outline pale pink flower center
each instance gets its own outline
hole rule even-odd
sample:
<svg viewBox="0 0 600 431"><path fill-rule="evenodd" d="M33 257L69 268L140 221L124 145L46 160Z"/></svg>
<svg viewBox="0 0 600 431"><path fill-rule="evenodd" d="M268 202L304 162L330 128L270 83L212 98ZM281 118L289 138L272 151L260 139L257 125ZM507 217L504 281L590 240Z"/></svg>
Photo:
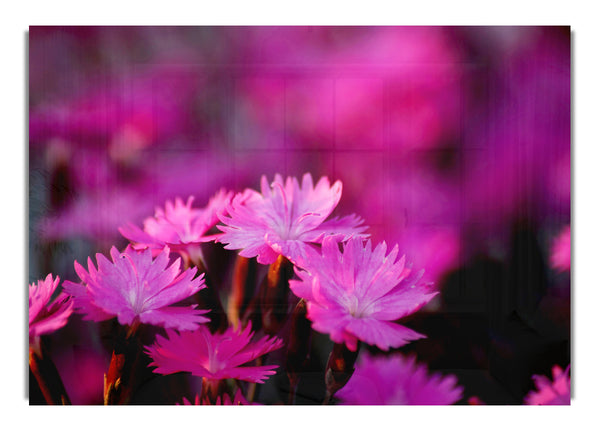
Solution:
<svg viewBox="0 0 600 431"><path fill-rule="evenodd" d="M388 401L387 399L386 401L388 404L397 405L406 405L409 403L408 402L405 391L403 388L397 387L396 391L395 391Z"/></svg>
<svg viewBox="0 0 600 431"><path fill-rule="evenodd" d="M182 242L186 243L188 242L192 242L196 239L194 234L191 232L191 228L189 223L187 223L183 225L184 226L178 225L176 226L177 230L177 232Z"/></svg>
<svg viewBox="0 0 600 431"><path fill-rule="evenodd" d="M287 224L283 222L279 224L278 225L275 230L279 236L282 240L290 240L295 239L295 235L292 235L291 230L291 226L287 225Z"/></svg>
<svg viewBox="0 0 600 431"><path fill-rule="evenodd" d="M166 218L160 221L167 229L170 228L174 230L176 235L180 238L182 242L192 242L194 239L194 235L191 228L190 218L182 214L175 214L173 218Z"/></svg>
<svg viewBox="0 0 600 431"><path fill-rule="evenodd" d="M219 340L214 348L208 350L208 363L207 367L208 371L212 373L216 373L224 368L224 363L219 360L219 347L221 343L226 340Z"/></svg>
<svg viewBox="0 0 600 431"><path fill-rule="evenodd" d="M345 305L347 310L350 315L356 318L360 318L368 316L370 313L370 303L366 302L363 300L359 300L359 298L353 294L349 294L345 299Z"/></svg>
<svg viewBox="0 0 600 431"><path fill-rule="evenodd" d="M131 257L124 253L121 254L121 258L127 259L131 266L135 275L135 278L132 282L131 288L128 291L128 301L134 313L139 315L144 311L144 307L145 303L144 298L144 291L149 291L149 286L147 281L140 282L139 275Z"/></svg>
<svg viewBox="0 0 600 431"><path fill-rule="evenodd" d="M283 220L282 219L278 224L274 229L282 240L295 240L299 238L301 234L305 232L305 227L300 223L305 219L312 216L319 216L319 214L317 213L308 212L301 215L292 221L290 213L289 215L287 210Z"/></svg>
<svg viewBox="0 0 600 431"><path fill-rule="evenodd" d="M144 281L140 284L137 279L129 292L129 303L131 307L135 314L141 314L144 310L144 306L145 304L143 292L149 289L148 282Z"/></svg>

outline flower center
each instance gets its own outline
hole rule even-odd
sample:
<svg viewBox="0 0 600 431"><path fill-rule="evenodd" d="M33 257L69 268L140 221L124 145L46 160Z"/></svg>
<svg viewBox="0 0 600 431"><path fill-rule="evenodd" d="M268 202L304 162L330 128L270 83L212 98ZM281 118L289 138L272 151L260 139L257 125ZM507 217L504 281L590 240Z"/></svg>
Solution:
<svg viewBox="0 0 600 431"><path fill-rule="evenodd" d="M139 315L144 311L144 291L148 289L148 282L144 280L143 283L139 283L136 279L136 281L132 287L129 291L129 302L133 312Z"/></svg>
<svg viewBox="0 0 600 431"><path fill-rule="evenodd" d="M219 348L223 340L217 342L215 348L209 349L208 356L208 360L207 369L212 373L216 373L222 369L223 369L223 363L219 359Z"/></svg>
<svg viewBox="0 0 600 431"><path fill-rule="evenodd" d="M290 227L283 224L278 227L280 228L276 230L276 231L279 236L281 240L290 240L294 239L293 236L290 231Z"/></svg>
<svg viewBox="0 0 600 431"><path fill-rule="evenodd" d="M365 311L363 306L359 303L359 299L354 295L350 295L348 298L347 305L347 309L350 315L356 318L360 318L364 317Z"/></svg>

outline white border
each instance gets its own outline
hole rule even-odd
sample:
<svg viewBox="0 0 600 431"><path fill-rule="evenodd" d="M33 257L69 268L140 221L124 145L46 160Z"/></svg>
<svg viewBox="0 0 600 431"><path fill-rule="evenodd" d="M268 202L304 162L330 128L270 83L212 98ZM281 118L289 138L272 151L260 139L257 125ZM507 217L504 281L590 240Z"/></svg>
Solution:
<svg viewBox="0 0 600 431"><path fill-rule="evenodd" d="M1 164L3 208L2 287L2 380L2 405L5 423L42 429L125 429L129 425L139 430L188 428L217 429L332 429L374 429L378 426L387 429L505 429L506 425L521 428L533 426L539 429L588 429L587 424L597 423L598 379L598 302L598 227L600 220L598 209L598 166L599 124L597 104L599 100L598 35L597 15L593 8L575 7L564 1L527 2L522 0L497 2L469 1L447 1L398 3L393 7L381 1L358 2L354 1L334 2L234 1L211 2L153 1L135 2L113 1L91 2L54 0L24 2L3 13L1 32L3 75L1 81L3 135ZM573 365L575 398L571 407L550 408L498 407L405 408L401 407L329 408L280 407L239 409L234 413L220 409L202 409L167 407L106 408L100 407L75 407L71 408L29 407L23 396L24 353L24 336L19 329L24 321L23 292L26 252L24 240L26 214L24 181L26 177L25 144L26 107L24 78L26 61L24 49L25 32L30 24L72 25L131 24L165 25L314 24L437 25L442 24L465 25L571 25L574 32L573 92L574 238L574 334Z"/></svg>

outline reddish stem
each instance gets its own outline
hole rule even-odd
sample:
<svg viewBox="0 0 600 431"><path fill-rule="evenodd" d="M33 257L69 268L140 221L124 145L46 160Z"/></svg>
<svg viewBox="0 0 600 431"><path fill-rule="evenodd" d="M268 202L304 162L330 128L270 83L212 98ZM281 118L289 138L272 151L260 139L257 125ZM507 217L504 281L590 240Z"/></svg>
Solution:
<svg viewBox="0 0 600 431"><path fill-rule="evenodd" d="M71 403L59 374L53 362L43 354L41 348L37 349L29 348L29 363L30 369L35 378L47 404L50 405L70 405Z"/></svg>
<svg viewBox="0 0 600 431"><path fill-rule="evenodd" d="M104 405L123 404L129 404L135 384L136 370L139 364L141 351L142 347L138 339L133 335L140 324L136 322L127 330L127 334L118 341L113 351L108 371L104 377Z"/></svg>
<svg viewBox="0 0 600 431"><path fill-rule="evenodd" d="M240 325L242 312L250 298L249 298L256 285L256 260L243 257L238 255L235 263L232 282L232 286L228 301L227 313L228 319L232 326L236 328Z"/></svg>
<svg viewBox="0 0 600 431"><path fill-rule="evenodd" d="M307 318L307 305L305 299L300 299L292 313L291 320L290 334L285 359L285 366L290 383L290 391L288 400L288 404L293 404L295 397L297 386L299 382L300 374L304 369L310 352L311 326L310 322Z"/></svg>
<svg viewBox="0 0 600 431"><path fill-rule="evenodd" d="M280 255L275 262L270 265L268 271L267 275L261 287L261 299L262 325L265 332L270 335L274 335L279 331L288 315L288 307L289 281L293 275L293 264L286 258Z"/></svg>

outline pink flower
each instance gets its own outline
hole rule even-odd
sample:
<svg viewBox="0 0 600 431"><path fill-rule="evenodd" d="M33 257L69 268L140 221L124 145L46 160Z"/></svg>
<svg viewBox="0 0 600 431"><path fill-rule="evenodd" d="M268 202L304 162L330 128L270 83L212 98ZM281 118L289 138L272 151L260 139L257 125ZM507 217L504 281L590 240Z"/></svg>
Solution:
<svg viewBox="0 0 600 431"><path fill-rule="evenodd" d="M361 233L368 227L359 225L364 221L355 215L325 221L335 208L340 200L342 191L342 183L338 180L331 187L327 177L322 177L314 187L311 173L305 173L300 186L296 178L288 177L284 183L283 179L278 173L270 187L265 176L261 177L261 194L253 190L248 190L236 196L228 208L230 217L225 216L219 217L225 226L217 226L225 233L218 239L228 249L241 249L240 255L248 258L257 257L258 262L264 264L272 264L280 254L298 264L304 260L309 243L321 243L325 236L335 234L340 240L345 240L354 235L369 236Z"/></svg>
<svg viewBox="0 0 600 431"><path fill-rule="evenodd" d="M65 326L69 317L73 310L73 302L69 296L62 292L52 301L50 299L58 286L60 279L58 276L54 280L52 274L48 274L45 280L38 280L37 284L33 283L29 285L29 343L35 342L36 338L44 334L50 333Z"/></svg>
<svg viewBox="0 0 600 431"><path fill-rule="evenodd" d="M571 231L570 226L566 226L557 237L553 241L551 256L550 260L551 262L551 266L559 271L569 271L571 266Z"/></svg>
<svg viewBox="0 0 600 431"><path fill-rule="evenodd" d="M176 198L174 205L170 200L166 202L165 209L157 208L154 217L150 217L145 220L143 230L132 224L119 228L120 233L134 243L133 248L138 249L150 248L156 256L166 245L173 251L190 253L194 247L204 242L213 241L223 234L206 235L209 230L217 224L218 218L225 210L226 206L230 203L233 193L221 190L210 199L207 207L202 209L192 208L194 197L190 196L185 204L180 198Z"/></svg>
<svg viewBox="0 0 600 431"><path fill-rule="evenodd" d="M234 395L233 400L231 398L228 394L224 394L222 398L218 396L215 403L210 402L210 399L204 398L201 403L198 395L195 396L193 404L188 400L184 396L183 400L183 405L250 405L252 404L256 405L256 403L252 403L248 402L239 388Z"/></svg>
<svg viewBox="0 0 600 431"><path fill-rule="evenodd" d="M570 366L564 371L557 365L552 368L553 381L550 381L546 376L538 375L531 376L538 390L529 392L525 398L525 403L529 405L570 405L570 383L569 370Z"/></svg>
<svg viewBox="0 0 600 431"><path fill-rule="evenodd" d="M231 378L252 382L263 383L267 376L275 374L276 365L252 366L246 364L267 353L282 347L283 343L280 339L266 336L254 342L250 342L254 334L251 330L251 324L244 329L237 331L230 327L223 333L211 334L208 328L202 326L197 330L178 333L172 330L167 330L167 338L157 335L156 342L145 349L153 361L150 365L158 367L153 372L160 374L170 374L180 372L189 372L193 375L205 378L209 385L218 383L219 380Z"/></svg>
<svg viewBox="0 0 600 431"><path fill-rule="evenodd" d="M187 398L183 397L182 401L183 405L200 405L199 395L196 395L192 404ZM179 405L179 403L177 403L175 404Z"/></svg>
<svg viewBox="0 0 600 431"><path fill-rule="evenodd" d="M113 246L110 251L113 263L101 254L96 254L98 269L93 265L91 258L88 258L88 272L75 260L75 269L81 280L79 284L68 281L64 283L65 290L74 297L76 310L84 315L86 320L102 321L116 316L121 325L132 325L136 319L140 322L170 328L176 328L180 330L190 330L209 320L201 315L209 310L197 310L195 305L189 307L175 306L171 305L192 295L204 287L204 274L194 279L196 267L180 272L180 258L167 268L169 261L169 248L167 247L153 260L150 250L137 251L128 246L122 254Z"/></svg>
<svg viewBox="0 0 600 431"><path fill-rule="evenodd" d="M457 380L455 376L428 375L426 366L417 363L414 356L405 357L400 354L394 354L390 356L381 356L377 357L363 354L350 380L336 395L345 404L372 405L446 405L455 403L462 398L463 388L457 385Z"/></svg>
<svg viewBox="0 0 600 431"><path fill-rule="evenodd" d="M386 257L386 242L381 243L372 250L370 239L364 247L362 239L356 237L349 240L341 253L336 238L328 237L323 242L321 255L313 251L307 262L307 271L296 271L301 280L290 280L290 288L297 296L307 300L308 311L307 315L316 331L330 334L331 339L337 343L345 342L349 350L356 351L358 339L384 350L398 347L425 336L392 321L399 319L416 311L431 300L438 292L430 292L430 285L420 282L422 272L416 274L406 267L404 256L396 262L398 249L396 245Z"/></svg>

